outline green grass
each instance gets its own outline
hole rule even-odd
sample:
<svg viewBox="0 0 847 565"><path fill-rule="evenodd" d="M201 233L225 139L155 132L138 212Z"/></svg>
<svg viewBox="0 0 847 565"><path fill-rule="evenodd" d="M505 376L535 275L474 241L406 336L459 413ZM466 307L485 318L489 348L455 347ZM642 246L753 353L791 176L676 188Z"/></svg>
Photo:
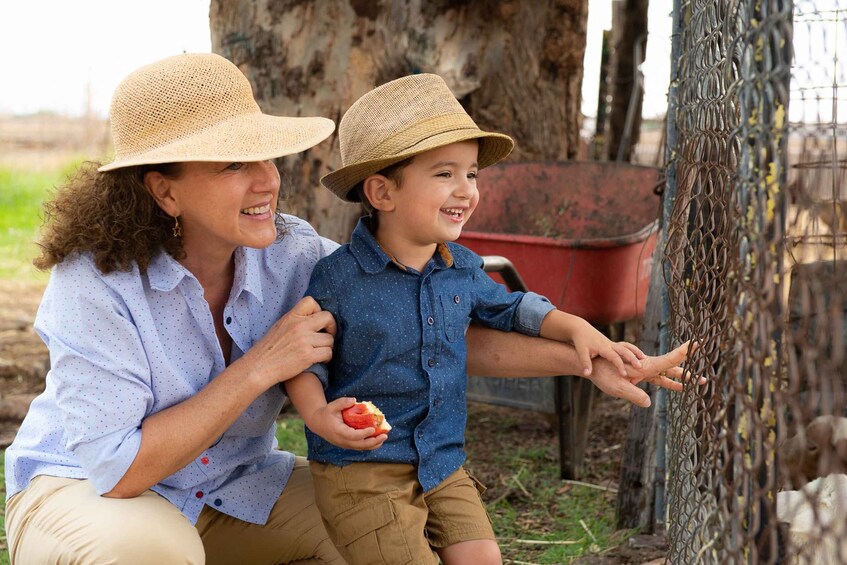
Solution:
<svg viewBox="0 0 847 565"><path fill-rule="evenodd" d="M303 457L307 456L307 445L304 432L304 423L300 418L288 413L278 420L276 436L281 449Z"/></svg>
<svg viewBox="0 0 847 565"><path fill-rule="evenodd" d="M9 166L0 166L0 279L31 279L46 280L47 275L36 270L30 263L38 252L35 242L42 221L41 206L44 200L55 187L63 182L79 165L79 161L72 161L62 166L38 171L22 170Z"/></svg>
<svg viewBox="0 0 847 565"><path fill-rule="evenodd" d="M515 449L504 448L498 455L498 465L501 470L501 481L505 481L507 489L498 498L488 501L487 505L505 562L521 562L539 564L565 564L590 554L596 554L616 546L634 532L616 531L615 500L616 494L605 489L571 483L564 483L559 478L559 466L555 455L549 448L529 445ZM473 445L467 445L468 451L473 453Z"/></svg>

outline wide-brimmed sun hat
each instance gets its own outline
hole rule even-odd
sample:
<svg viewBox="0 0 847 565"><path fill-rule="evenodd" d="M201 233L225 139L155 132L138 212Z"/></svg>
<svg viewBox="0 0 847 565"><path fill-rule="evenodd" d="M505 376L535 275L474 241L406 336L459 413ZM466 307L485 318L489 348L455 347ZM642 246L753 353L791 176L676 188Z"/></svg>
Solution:
<svg viewBox="0 0 847 565"><path fill-rule="evenodd" d="M391 165L424 152L453 143L474 139L479 141L478 162L479 168L488 167L509 155L515 142L507 135L482 131L475 123L454 96L443 79L436 74L416 74L397 79L378 87L364 95L349 108L338 125L342 167L324 176L321 183L342 199L353 202L359 201L359 196L352 188L369 176Z"/></svg>
<svg viewBox="0 0 847 565"><path fill-rule="evenodd" d="M114 161L98 169L106 171L134 165L194 161L260 161L304 151L326 139L334 131L334 122L323 117L280 117L263 114L255 100L248 79L233 63L218 55L210 53L193 53L173 56L142 67L128 75L116 88L110 108L111 129L115 151Z"/></svg>

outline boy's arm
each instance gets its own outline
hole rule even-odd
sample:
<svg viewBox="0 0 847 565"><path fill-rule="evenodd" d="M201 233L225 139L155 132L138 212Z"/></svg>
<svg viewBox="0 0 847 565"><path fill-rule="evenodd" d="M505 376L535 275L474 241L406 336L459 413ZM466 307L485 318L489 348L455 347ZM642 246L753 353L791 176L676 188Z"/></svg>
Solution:
<svg viewBox="0 0 847 565"><path fill-rule="evenodd" d="M625 362L640 369L640 360L646 356L634 345L627 342L613 342L586 321L580 317L557 310L551 310L544 318L541 324L539 335L545 338L573 344L577 352L583 375L588 376L592 373L592 358L599 356L609 361L617 368L621 375L626 376Z"/></svg>
<svg viewBox="0 0 847 565"><path fill-rule="evenodd" d="M314 373L304 372L284 383L288 396L309 429L332 444L345 449L366 450L376 449L381 446L387 436L383 434L375 438L367 437L375 431L373 428L355 429L344 423L341 414L343 410L355 404L356 399L348 397L343 397L327 403L322 383Z"/></svg>

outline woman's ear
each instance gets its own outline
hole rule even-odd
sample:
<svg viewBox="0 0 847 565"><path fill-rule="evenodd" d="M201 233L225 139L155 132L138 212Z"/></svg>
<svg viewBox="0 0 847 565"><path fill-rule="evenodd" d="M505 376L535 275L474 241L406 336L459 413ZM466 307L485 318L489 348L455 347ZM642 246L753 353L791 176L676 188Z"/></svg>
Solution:
<svg viewBox="0 0 847 565"><path fill-rule="evenodd" d="M169 215L176 218L181 213L177 202L174 196L171 184L167 178L158 171L149 171L144 174L143 181L148 192L161 208Z"/></svg>
<svg viewBox="0 0 847 565"><path fill-rule="evenodd" d="M374 209L383 212L388 212L393 210L395 206L392 196L392 192L395 188L394 183L386 177L377 173L366 178L363 182L363 193Z"/></svg>

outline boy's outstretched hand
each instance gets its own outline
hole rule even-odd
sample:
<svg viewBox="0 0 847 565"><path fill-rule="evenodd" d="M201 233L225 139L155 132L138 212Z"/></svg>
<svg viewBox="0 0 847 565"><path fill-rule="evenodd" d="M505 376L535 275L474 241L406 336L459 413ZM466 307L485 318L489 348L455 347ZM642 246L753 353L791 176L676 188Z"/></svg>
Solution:
<svg viewBox="0 0 847 565"><path fill-rule="evenodd" d="M585 320L581 320L582 323L577 325L572 338L572 342L577 352L584 376L589 377L593 370L592 358L599 357L605 359L614 365L622 376L627 376L627 371L625 365L628 364L636 368L641 368L641 362L646 356L636 345L626 342L613 342Z"/></svg>
<svg viewBox="0 0 847 565"><path fill-rule="evenodd" d="M640 361L646 355L635 345L625 342L613 342L583 318L557 310L553 310L547 314L542 323L539 334L543 337L559 341L572 343L577 353L583 376L589 377L592 373L593 367L592 359L599 357L607 360L616 367L621 376L627 376L626 363L636 368L641 368Z"/></svg>
<svg viewBox="0 0 847 565"><path fill-rule="evenodd" d="M595 359L594 369L588 378L605 393L615 397L622 398L642 407L648 407L652 404L649 395L635 385L643 381L674 391L681 391L683 387L683 381L688 380L692 375L685 374L681 366L686 359L689 353L694 351L696 343L686 342L671 351L661 356L645 356L641 359L639 368L629 364L625 367L626 373L624 377L620 376L616 365L605 359ZM696 380L700 385L706 382L705 378L700 377Z"/></svg>

